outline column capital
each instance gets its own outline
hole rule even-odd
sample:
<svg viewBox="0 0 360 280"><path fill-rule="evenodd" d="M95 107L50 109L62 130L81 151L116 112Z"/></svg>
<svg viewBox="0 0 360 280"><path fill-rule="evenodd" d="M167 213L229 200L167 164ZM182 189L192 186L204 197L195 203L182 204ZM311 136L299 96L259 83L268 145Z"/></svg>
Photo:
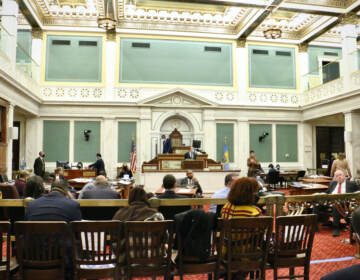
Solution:
<svg viewBox="0 0 360 280"><path fill-rule="evenodd" d="M239 39L238 38L236 42L237 44L237 48L245 48L246 44L246 39L240 38Z"/></svg>
<svg viewBox="0 0 360 280"><path fill-rule="evenodd" d="M351 24L354 25L359 24L360 21L356 13L355 12L352 12L345 14L339 17L340 21L340 24L343 25Z"/></svg>
<svg viewBox="0 0 360 280"><path fill-rule="evenodd" d="M299 52L307 52L308 50L308 44L306 43L300 43L299 45L298 43Z"/></svg>
<svg viewBox="0 0 360 280"><path fill-rule="evenodd" d="M43 30L40 28L33 28L31 32L32 34L32 39L41 39L42 41L43 37Z"/></svg>

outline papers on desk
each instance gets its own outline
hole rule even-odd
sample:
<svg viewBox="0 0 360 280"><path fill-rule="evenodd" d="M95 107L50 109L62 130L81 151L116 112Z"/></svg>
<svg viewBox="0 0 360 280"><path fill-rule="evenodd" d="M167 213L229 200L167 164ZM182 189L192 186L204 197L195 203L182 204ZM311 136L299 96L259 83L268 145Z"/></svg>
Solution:
<svg viewBox="0 0 360 280"><path fill-rule="evenodd" d="M179 188L177 191L177 193L181 194L182 193L192 193L192 189Z"/></svg>
<svg viewBox="0 0 360 280"><path fill-rule="evenodd" d="M120 178L119 183L123 185L128 185L132 183L132 181L130 180L121 179Z"/></svg>
<svg viewBox="0 0 360 280"><path fill-rule="evenodd" d="M86 178L76 178L69 180L69 181L77 183L90 183L88 182L92 181L92 179Z"/></svg>
<svg viewBox="0 0 360 280"><path fill-rule="evenodd" d="M300 182L293 182L291 185L291 187L300 188L307 187L311 186L309 184L305 184Z"/></svg>

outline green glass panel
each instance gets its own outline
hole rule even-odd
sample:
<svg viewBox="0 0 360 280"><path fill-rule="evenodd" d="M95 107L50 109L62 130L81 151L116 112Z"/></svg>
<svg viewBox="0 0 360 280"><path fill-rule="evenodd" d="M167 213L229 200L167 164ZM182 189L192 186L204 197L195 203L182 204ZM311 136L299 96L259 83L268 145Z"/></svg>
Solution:
<svg viewBox="0 0 360 280"><path fill-rule="evenodd" d="M233 124L225 123L217 123L216 126L216 147L217 161L221 161L224 162L224 149L225 139L228 146L229 159L231 163L232 162L234 161L234 126Z"/></svg>
<svg viewBox="0 0 360 280"><path fill-rule="evenodd" d="M43 121L43 150L46 156L45 160L49 162L64 161L69 161L69 121Z"/></svg>
<svg viewBox="0 0 360 280"><path fill-rule="evenodd" d="M250 150L253 150L255 153L255 155L260 162L272 162L272 126L269 124L250 124ZM260 141L259 137L264 136L265 132L269 134L266 136Z"/></svg>
<svg viewBox="0 0 360 280"><path fill-rule="evenodd" d="M136 122L118 122L118 162L130 162L130 157L132 140L134 137L135 141L136 141ZM136 146L136 142L135 143Z"/></svg>
<svg viewBox="0 0 360 280"><path fill-rule="evenodd" d="M101 136L100 121L75 121L74 126L74 160L77 162L96 162L96 153L100 153L100 134ZM91 130L91 131L88 141L85 139L84 130Z"/></svg>
<svg viewBox="0 0 360 280"><path fill-rule="evenodd" d="M102 37L95 37L61 36L47 36L46 63L45 81L72 82L101 82L102 64Z"/></svg>
<svg viewBox="0 0 360 280"><path fill-rule="evenodd" d="M276 161L279 162L298 162L298 144L297 129L297 125L276 125Z"/></svg>
<svg viewBox="0 0 360 280"><path fill-rule="evenodd" d="M126 83L186 84L197 85L226 86L232 86L233 82L232 77L232 44L207 42L199 42L163 40L136 39L122 38L120 42L120 66L119 81Z"/></svg>
<svg viewBox="0 0 360 280"><path fill-rule="evenodd" d="M319 66L318 57L325 56L327 56L335 58L335 59L342 56L342 52L341 48L322 47L312 46L308 48L309 69L309 74L313 75L317 75L319 70Z"/></svg>
<svg viewBox="0 0 360 280"><path fill-rule="evenodd" d="M16 51L16 62L19 63L31 63L31 59L32 41L32 35L30 30L18 30L17 35L17 43L18 45Z"/></svg>
<svg viewBox="0 0 360 280"><path fill-rule="evenodd" d="M256 88L273 88L296 89L296 76L295 53L294 48L289 48L253 45L249 45L248 49L249 65L249 86Z"/></svg>

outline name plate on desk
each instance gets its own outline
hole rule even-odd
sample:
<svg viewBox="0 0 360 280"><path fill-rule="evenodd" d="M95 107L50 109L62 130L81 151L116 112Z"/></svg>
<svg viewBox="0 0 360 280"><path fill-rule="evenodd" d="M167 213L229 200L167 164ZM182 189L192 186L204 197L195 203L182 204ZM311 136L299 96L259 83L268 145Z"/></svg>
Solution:
<svg viewBox="0 0 360 280"><path fill-rule="evenodd" d="M161 168L162 170L177 169L181 169L181 164L182 160L162 160L161 163Z"/></svg>
<svg viewBox="0 0 360 280"><path fill-rule="evenodd" d="M220 164L214 165L210 165L209 163L208 168L210 170L222 170L222 165Z"/></svg>
<svg viewBox="0 0 360 280"><path fill-rule="evenodd" d="M83 173L83 177L95 177L96 175L96 171L94 170L92 171L84 171Z"/></svg>

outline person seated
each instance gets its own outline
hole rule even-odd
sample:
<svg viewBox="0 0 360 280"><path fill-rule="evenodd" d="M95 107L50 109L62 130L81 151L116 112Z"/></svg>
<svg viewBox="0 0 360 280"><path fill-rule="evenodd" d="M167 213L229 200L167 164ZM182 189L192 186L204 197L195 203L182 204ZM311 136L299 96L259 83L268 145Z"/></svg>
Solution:
<svg viewBox="0 0 360 280"><path fill-rule="evenodd" d="M238 179L239 179L239 175L236 173L230 173L225 176L225 186L221 189L214 193L211 198L227 198L228 194L233 183L235 181ZM218 213L216 214L220 215L220 211L222 207L222 205L211 204L209 212Z"/></svg>
<svg viewBox="0 0 360 280"><path fill-rule="evenodd" d="M196 158L196 153L193 147L191 146L189 151L188 152L184 154L184 158L186 159L190 159L195 160Z"/></svg>
<svg viewBox="0 0 360 280"><path fill-rule="evenodd" d="M163 183L162 187L166 190L165 191L164 193L157 196L157 198L162 199L183 199L188 198L185 196L176 194L175 192L176 186L176 180L174 176L170 174L166 174L163 179ZM164 216L166 220L170 219L173 220L175 215L178 213L186 211L191 209L191 207L189 206L160 206L159 208L159 212L161 212Z"/></svg>
<svg viewBox="0 0 360 280"><path fill-rule="evenodd" d="M18 176L17 180L15 182L15 186L18 192L20 197L23 198L24 196L24 192L26 185L26 181L28 180L29 176L29 172L28 172L25 170L20 170Z"/></svg>
<svg viewBox="0 0 360 280"><path fill-rule="evenodd" d="M351 193L359 191L359 187L356 182L348 180L346 180L344 171L338 169L335 173L335 181L331 181L327 190L326 191L327 194L340 194ZM338 237L340 234L340 221L343 217L336 207L332 206L333 229L333 237ZM314 207L314 214L320 214L322 210L323 211L327 209L327 206L318 206Z"/></svg>
<svg viewBox="0 0 360 280"><path fill-rule="evenodd" d="M120 197L119 193L111 189L107 180L105 176L101 175L100 175L98 176L97 176L94 182L94 188L89 190L85 191L82 196L82 199L119 199Z"/></svg>
<svg viewBox="0 0 360 280"><path fill-rule="evenodd" d="M255 217L261 215L261 209L256 206L257 195L258 191L258 183L256 179L247 177L242 177L233 182L232 186L230 190L227 198L228 202L224 206L221 211L221 217L226 220L236 218L251 217Z"/></svg>
<svg viewBox="0 0 360 280"><path fill-rule="evenodd" d="M55 173L50 174L50 177L52 177L53 181L60 180L66 180L66 179L63 175L63 168L61 167L59 167L55 169L54 172Z"/></svg>
<svg viewBox="0 0 360 280"><path fill-rule="evenodd" d="M279 179L280 187L282 187L285 180L284 177L279 176ZM281 173L280 167L280 164L277 164L276 166L276 170L280 173L279 174Z"/></svg>
<svg viewBox="0 0 360 280"><path fill-rule="evenodd" d="M360 275L360 264L357 264L352 266L333 272L332 272L322 277L320 280L358 280ZM359 240L360 236L360 207L359 207L353 212L352 217L352 223L353 229Z"/></svg>
<svg viewBox="0 0 360 280"><path fill-rule="evenodd" d="M24 193L24 197L30 197L36 199L42 196L45 192L44 183L42 177L36 175L29 178L26 183Z"/></svg>
<svg viewBox="0 0 360 280"><path fill-rule="evenodd" d="M197 197L202 197L202 194L203 192L198 180L195 176L194 178L193 171L191 170L187 170L186 175L187 176L180 180L180 185L179 187L191 188L191 189L195 188L197 189L196 194Z"/></svg>
<svg viewBox="0 0 360 280"><path fill-rule="evenodd" d="M274 166L271 162L268 166L269 169L267 175L266 173L266 177L265 182L269 184L269 179L273 177L275 173L276 174L278 172L274 167Z"/></svg>
<svg viewBox="0 0 360 280"><path fill-rule="evenodd" d="M127 163L124 162L122 166L118 177L116 178L121 179L125 179L127 176L127 179L129 179L133 177L133 173L132 172L130 168L129 170Z"/></svg>
<svg viewBox="0 0 360 280"><path fill-rule="evenodd" d="M165 220L162 214L156 211L156 209L150 207L150 204L147 197L147 194L144 189L139 187L134 187L130 192L128 200L129 206L121 208L117 211L113 217L113 220L126 221L135 221L154 220L152 219L161 220Z"/></svg>

